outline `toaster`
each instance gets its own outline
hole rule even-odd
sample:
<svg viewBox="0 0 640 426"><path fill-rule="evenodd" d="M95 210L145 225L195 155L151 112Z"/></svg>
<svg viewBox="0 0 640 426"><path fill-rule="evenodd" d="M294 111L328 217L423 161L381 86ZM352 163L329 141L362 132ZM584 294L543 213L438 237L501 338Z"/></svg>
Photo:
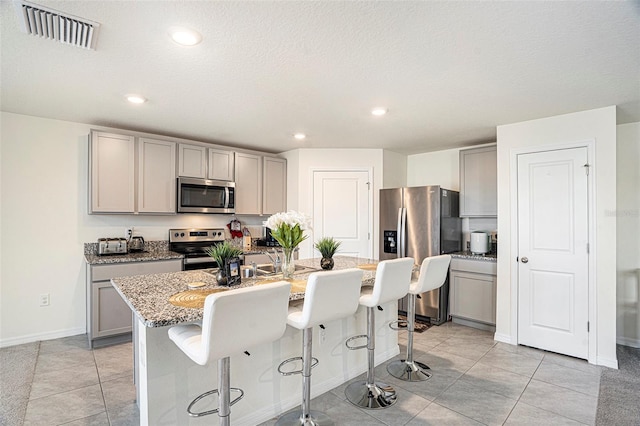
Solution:
<svg viewBox="0 0 640 426"><path fill-rule="evenodd" d="M97 249L98 255L123 254L128 254L127 240L124 238L98 238L98 245Z"/></svg>

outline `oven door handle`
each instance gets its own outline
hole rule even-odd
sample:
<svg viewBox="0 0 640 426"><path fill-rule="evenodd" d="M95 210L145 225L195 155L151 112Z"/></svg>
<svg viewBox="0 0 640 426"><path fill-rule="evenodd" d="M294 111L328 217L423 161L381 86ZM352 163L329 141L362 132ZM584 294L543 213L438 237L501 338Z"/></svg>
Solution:
<svg viewBox="0 0 640 426"><path fill-rule="evenodd" d="M185 258L184 259L184 264L192 264L211 263L216 261L212 258L208 256L205 257Z"/></svg>
<svg viewBox="0 0 640 426"><path fill-rule="evenodd" d="M224 203L224 207L225 209L229 208L229 201L230 197L229 192L229 188L227 187L224 188L225 192Z"/></svg>

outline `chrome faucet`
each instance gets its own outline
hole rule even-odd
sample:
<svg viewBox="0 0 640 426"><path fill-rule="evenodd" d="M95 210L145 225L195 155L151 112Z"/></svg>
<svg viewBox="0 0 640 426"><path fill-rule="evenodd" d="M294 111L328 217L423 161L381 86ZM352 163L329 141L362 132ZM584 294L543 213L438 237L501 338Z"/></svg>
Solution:
<svg viewBox="0 0 640 426"><path fill-rule="evenodd" d="M264 252L269 258L271 260L273 267L274 273L277 273L281 271L281 259L279 254L275 248L273 248L273 250L274 256L273 256L267 251Z"/></svg>

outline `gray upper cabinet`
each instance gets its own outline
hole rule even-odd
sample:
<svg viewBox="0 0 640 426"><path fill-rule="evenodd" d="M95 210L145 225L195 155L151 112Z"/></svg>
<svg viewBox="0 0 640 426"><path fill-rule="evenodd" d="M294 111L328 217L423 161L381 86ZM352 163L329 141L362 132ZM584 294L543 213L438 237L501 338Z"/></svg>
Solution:
<svg viewBox="0 0 640 426"><path fill-rule="evenodd" d="M207 156L206 147L198 145L183 144L181 143L178 147L178 175L181 177L202 178L202 179L206 178L207 172L206 166L207 164Z"/></svg>
<svg viewBox="0 0 640 426"><path fill-rule="evenodd" d="M168 141L140 138L138 142L138 205L137 212L146 213L172 214L176 213L176 175L175 171L176 143Z"/></svg>
<svg viewBox="0 0 640 426"><path fill-rule="evenodd" d="M185 177L197 178L228 181L233 181L235 177L234 168L234 151L214 148L207 148L206 146L181 143L178 148L178 176Z"/></svg>
<svg viewBox="0 0 640 426"><path fill-rule="evenodd" d="M460 216L465 217L497 217L497 156L496 145L483 147L463 150L460 151Z"/></svg>
<svg viewBox="0 0 640 426"><path fill-rule="evenodd" d="M131 136L95 131L91 131L89 145L89 213L135 213L135 138Z"/></svg>
<svg viewBox="0 0 640 426"><path fill-rule="evenodd" d="M273 214L286 210L286 159L273 157L265 157L263 159L263 189L262 214Z"/></svg>
<svg viewBox="0 0 640 426"><path fill-rule="evenodd" d="M95 131L90 132L89 155L89 213L138 214L175 214L176 210L175 158L176 146L174 142Z"/></svg>
<svg viewBox="0 0 640 426"><path fill-rule="evenodd" d="M269 215L286 210L286 160L281 158L236 152L235 156L236 214Z"/></svg>
<svg viewBox="0 0 640 426"><path fill-rule="evenodd" d="M260 156L251 154L237 152L235 156L235 169L236 175L235 179L236 189L236 214L250 214L257 215L261 214L262 186L262 160Z"/></svg>
<svg viewBox="0 0 640 426"><path fill-rule="evenodd" d="M234 168L235 170L234 152L226 150L212 148L208 148L208 171L207 175L208 179L227 181L234 181L235 177Z"/></svg>

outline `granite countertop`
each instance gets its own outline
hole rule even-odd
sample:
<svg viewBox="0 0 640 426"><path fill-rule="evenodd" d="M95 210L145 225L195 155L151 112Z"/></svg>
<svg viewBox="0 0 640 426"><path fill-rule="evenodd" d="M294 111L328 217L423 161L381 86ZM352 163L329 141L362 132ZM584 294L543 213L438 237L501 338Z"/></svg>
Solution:
<svg viewBox="0 0 640 426"><path fill-rule="evenodd" d="M202 320L203 314L203 308L188 308L175 306L169 302L169 298L174 294L189 290L188 284L194 282L202 282L206 285L198 289L213 289L217 288L232 289L254 286L259 281L270 279L277 279L278 276L263 276L256 279L243 278L241 285L230 287L223 287L218 285L214 274L206 272L215 270L199 270L115 278L111 280L114 287L137 316L148 327L159 327ZM361 265L377 264L378 260L352 257L334 256L334 270L352 268ZM373 285L375 278L375 268L363 269L363 285ZM320 258L295 260L295 264L316 268L320 271ZM307 272L294 275L295 280L306 280L311 273ZM290 300L304 299L304 293L291 293Z"/></svg>
<svg viewBox="0 0 640 426"><path fill-rule="evenodd" d="M84 243L84 254L86 262L90 265L110 264L134 262L156 261L178 259L182 259L183 255L169 250L168 245L168 241L145 241L145 251L118 255L103 255L101 256L97 254L97 243Z"/></svg>
<svg viewBox="0 0 640 426"><path fill-rule="evenodd" d="M451 253L452 258L474 260L492 262L497 262L497 253L488 253L483 255L473 254L469 251L462 251L460 252Z"/></svg>
<svg viewBox="0 0 640 426"><path fill-rule="evenodd" d="M121 263L134 262L156 261L178 259L182 259L184 255L169 250L169 246L168 241L145 241L145 252L130 253L119 255L97 255L97 243L84 243L84 252L85 260L88 264L93 265ZM243 251L243 254L261 254L267 251L271 252L273 248L280 250L282 249L278 247L274 247L258 246L254 243L249 251Z"/></svg>

